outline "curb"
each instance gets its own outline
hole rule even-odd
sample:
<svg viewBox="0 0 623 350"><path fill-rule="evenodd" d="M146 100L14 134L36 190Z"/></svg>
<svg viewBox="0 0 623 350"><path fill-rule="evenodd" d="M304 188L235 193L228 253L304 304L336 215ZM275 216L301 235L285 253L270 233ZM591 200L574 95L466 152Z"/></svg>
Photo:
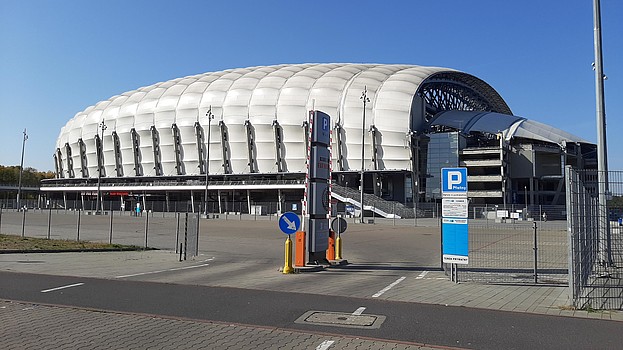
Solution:
<svg viewBox="0 0 623 350"><path fill-rule="evenodd" d="M39 253L68 253L73 252L77 253L84 252L111 252L134 251L149 251L160 250L156 248L107 248L103 249L89 248L85 248L83 249L63 249L53 250L49 249L31 250L0 250L0 254L16 254Z"/></svg>

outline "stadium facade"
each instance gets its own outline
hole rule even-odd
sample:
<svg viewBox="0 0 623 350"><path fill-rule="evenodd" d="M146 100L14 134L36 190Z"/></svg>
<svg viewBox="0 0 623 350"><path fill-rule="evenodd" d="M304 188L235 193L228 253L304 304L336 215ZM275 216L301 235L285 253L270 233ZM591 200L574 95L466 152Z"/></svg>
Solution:
<svg viewBox="0 0 623 350"><path fill-rule="evenodd" d="M211 213L231 210L227 203L246 202L249 213L252 203L277 201L276 211L296 210L304 192L310 110L318 110L331 115L333 198L358 206L363 147L364 192L376 203L395 202L408 206L414 203L440 200L440 168L466 166L469 174L469 195L473 204L564 204L563 167L596 168L595 145L559 129L514 115L504 100L489 84L470 74L446 68L405 65L368 64L285 64L227 70L180 78L130 91L98 103L78 113L61 129L54 154L57 178L43 183L42 190L52 197L83 202L93 199L99 188L104 197L128 208L138 201L188 202L193 210L201 210L207 178ZM362 94L365 89L370 102L365 105L365 125Z"/></svg>

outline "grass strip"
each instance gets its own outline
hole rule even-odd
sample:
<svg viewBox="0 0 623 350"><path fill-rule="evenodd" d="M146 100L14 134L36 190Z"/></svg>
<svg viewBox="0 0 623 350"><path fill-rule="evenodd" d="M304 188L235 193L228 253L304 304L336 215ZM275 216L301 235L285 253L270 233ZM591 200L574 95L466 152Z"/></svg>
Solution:
<svg viewBox="0 0 623 350"><path fill-rule="evenodd" d="M50 239L42 238L24 237L13 235L0 234L0 251L6 250L15 251L52 251L56 250L63 251L69 251L74 250L78 251L85 250L129 250L134 249L138 250L143 248L136 246L132 246L117 244L111 244L99 242Z"/></svg>

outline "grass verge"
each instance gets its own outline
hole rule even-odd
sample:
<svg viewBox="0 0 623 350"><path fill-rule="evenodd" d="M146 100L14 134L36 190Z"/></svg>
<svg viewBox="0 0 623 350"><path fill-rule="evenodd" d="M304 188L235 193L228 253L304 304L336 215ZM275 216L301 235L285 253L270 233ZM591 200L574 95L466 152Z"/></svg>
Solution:
<svg viewBox="0 0 623 350"><path fill-rule="evenodd" d="M47 239L43 238L23 237L15 235L8 235L0 234L0 251L65 251L102 250L138 250L143 248L136 246L131 246L116 244L112 244L97 242L66 240Z"/></svg>

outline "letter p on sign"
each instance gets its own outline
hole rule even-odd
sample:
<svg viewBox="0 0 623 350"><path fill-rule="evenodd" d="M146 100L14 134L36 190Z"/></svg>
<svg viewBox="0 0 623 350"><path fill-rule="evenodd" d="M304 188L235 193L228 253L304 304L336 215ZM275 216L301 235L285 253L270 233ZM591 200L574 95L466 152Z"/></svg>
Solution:
<svg viewBox="0 0 623 350"><path fill-rule="evenodd" d="M462 176L461 172L457 171L448 171L448 189L452 190L453 189L455 188L455 185L460 185L462 182Z"/></svg>

